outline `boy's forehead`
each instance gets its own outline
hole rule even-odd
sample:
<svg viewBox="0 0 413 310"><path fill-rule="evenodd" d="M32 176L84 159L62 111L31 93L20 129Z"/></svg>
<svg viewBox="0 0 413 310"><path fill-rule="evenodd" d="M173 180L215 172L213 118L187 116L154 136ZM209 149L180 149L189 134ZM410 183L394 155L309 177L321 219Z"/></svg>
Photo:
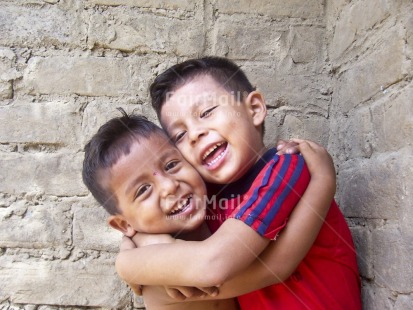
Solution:
<svg viewBox="0 0 413 310"><path fill-rule="evenodd" d="M187 82L168 94L160 111L160 117L161 123L164 128L168 128L172 125L171 122L182 119L198 116L200 109L212 103L226 104L234 104L234 93L227 89L210 76L201 76Z"/></svg>
<svg viewBox="0 0 413 310"><path fill-rule="evenodd" d="M172 97L176 96L183 97L191 95L195 95L196 97L201 99L204 98L213 97L214 94L218 93L227 92L229 93L228 89L219 81L212 76L208 75L200 75L186 81L179 85L167 95L165 102Z"/></svg>
<svg viewBox="0 0 413 310"><path fill-rule="evenodd" d="M169 154L174 152L178 152L175 146L173 145L165 132L154 132L148 137L140 137L139 139L135 139L131 146L131 154L134 150L141 149L140 155L147 160L158 160L163 157L163 154Z"/></svg>
<svg viewBox="0 0 413 310"><path fill-rule="evenodd" d="M110 168L110 172L107 176L111 178L116 184L116 180L131 177L136 178L146 174L150 170L156 167L162 166L169 157L181 157L180 153L176 147L170 143L170 140L162 133L154 133L147 138L141 137L138 139L134 139L130 146L129 152L120 157L116 163Z"/></svg>

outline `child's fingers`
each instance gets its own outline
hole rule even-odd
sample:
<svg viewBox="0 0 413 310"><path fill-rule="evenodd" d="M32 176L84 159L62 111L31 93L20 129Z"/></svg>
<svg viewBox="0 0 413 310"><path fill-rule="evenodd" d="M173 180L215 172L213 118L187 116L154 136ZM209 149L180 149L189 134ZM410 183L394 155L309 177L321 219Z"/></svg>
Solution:
<svg viewBox="0 0 413 310"><path fill-rule="evenodd" d="M303 140L297 144L296 149L302 154L307 153L314 152L314 146L312 142L311 141Z"/></svg>
<svg viewBox="0 0 413 310"><path fill-rule="evenodd" d="M170 287L165 287L166 292L170 298L171 297L173 299L180 300L184 300L186 299L185 295L182 294L178 289Z"/></svg>
<svg viewBox="0 0 413 310"><path fill-rule="evenodd" d="M290 140L298 144L296 145L300 145L309 146L314 149L326 149L323 146L311 140L307 140L295 138L294 138Z"/></svg>
<svg viewBox="0 0 413 310"><path fill-rule="evenodd" d="M198 289L202 291L205 293L210 296L217 296L219 292L219 288L215 286L211 286L213 287L203 287Z"/></svg>
<svg viewBox="0 0 413 310"><path fill-rule="evenodd" d="M169 296L175 299L184 300L187 298L191 298L202 297L213 294L213 290L211 290L208 288L204 289L206 290L200 288L194 287L178 286L180 287L165 287L166 290ZM216 292L214 296L216 296Z"/></svg>
<svg viewBox="0 0 413 310"><path fill-rule="evenodd" d="M285 147L285 145L289 142L286 140L278 140L277 145L276 143L277 147L276 146L277 150L280 150Z"/></svg>
<svg viewBox="0 0 413 310"><path fill-rule="evenodd" d="M277 144L277 153L278 155L285 154L293 154L297 153L297 148L296 150L297 143L292 141L288 141L280 140Z"/></svg>

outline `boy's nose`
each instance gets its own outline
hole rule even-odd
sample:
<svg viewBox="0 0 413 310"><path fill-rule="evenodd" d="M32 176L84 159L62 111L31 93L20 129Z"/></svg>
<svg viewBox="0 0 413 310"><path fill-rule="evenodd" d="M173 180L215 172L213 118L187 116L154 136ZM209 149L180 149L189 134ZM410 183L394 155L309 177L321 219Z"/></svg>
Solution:
<svg viewBox="0 0 413 310"><path fill-rule="evenodd" d="M197 142L201 137L207 135L207 131L206 128L200 127L201 128L197 128L193 129L190 131L188 133L191 144L193 144Z"/></svg>
<svg viewBox="0 0 413 310"><path fill-rule="evenodd" d="M171 177L167 176L158 176L161 178L160 183L160 189L161 187L160 193L162 198L165 198L169 196L170 195L175 195L176 192L178 187L179 187L179 181Z"/></svg>

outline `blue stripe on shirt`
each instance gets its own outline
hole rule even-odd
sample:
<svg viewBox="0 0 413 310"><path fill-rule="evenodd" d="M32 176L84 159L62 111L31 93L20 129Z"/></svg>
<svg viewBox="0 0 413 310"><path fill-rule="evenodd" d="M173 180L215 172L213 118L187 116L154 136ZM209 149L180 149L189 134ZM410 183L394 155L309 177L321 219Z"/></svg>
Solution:
<svg viewBox="0 0 413 310"><path fill-rule="evenodd" d="M243 221L250 226L254 223L254 222L264 210L267 205L269 201L275 194L286 174L289 168L291 160L291 155L286 155L277 175L277 177L273 184L270 187L262 198L254 208L249 217ZM245 212L252 204L256 202L259 198L258 192L263 186L267 185L274 168L274 165L278 162L274 162L268 167L263 181L261 185L254 190L254 194L252 196L236 216L238 219L242 217Z"/></svg>
<svg viewBox="0 0 413 310"><path fill-rule="evenodd" d="M266 230L270 224L274 219L285 200L292 191L300 176L303 170L305 161L302 156L297 156L298 160L297 165L294 170L293 174L288 182L287 186L286 186L269 211L263 220L257 231L260 235L264 235ZM265 206L269 201L269 199L273 196L272 195L264 202Z"/></svg>
<svg viewBox="0 0 413 310"><path fill-rule="evenodd" d="M244 214L258 198L258 193L260 188L266 186L268 183L271 173L272 170L277 161L273 161L270 165L267 171L266 172L264 177L260 185L254 189L253 195L246 201L244 205L238 212L235 216L236 219L240 219Z"/></svg>

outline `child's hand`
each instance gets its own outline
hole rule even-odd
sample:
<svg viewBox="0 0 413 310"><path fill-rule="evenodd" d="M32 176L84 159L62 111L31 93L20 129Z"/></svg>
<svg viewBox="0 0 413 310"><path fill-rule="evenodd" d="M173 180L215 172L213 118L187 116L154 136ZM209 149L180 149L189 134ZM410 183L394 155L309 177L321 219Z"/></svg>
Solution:
<svg viewBox="0 0 413 310"><path fill-rule="evenodd" d="M332 158L325 148L314 142L313 141L297 139L292 139L291 141L297 144L294 148L303 155L304 158L312 178L321 177L329 180L333 182L335 189L336 175L335 170Z"/></svg>
<svg viewBox="0 0 413 310"><path fill-rule="evenodd" d="M285 140L279 140L277 143L277 153L278 155L287 154L295 154L299 153L299 151L297 147L298 145L297 143L292 141L292 140L287 141Z"/></svg>
<svg viewBox="0 0 413 310"><path fill-rule="evenodd" d="M176 240L168 234L149 234L137 232L132 238L133 242L134 243L136 247L142 247L155 244L168 243L174 243Z"/></svg>
<svg viewBox="0 0 413 310"><path fill-rule="evenodd" d="M213 296L213 297L218 295L219 291L218 287L213 286L213 287L200 288L194 287L179 286L175 287L171 287L165 286L165 289L167 293L171 298L179 300L185 300L188 298L204 297L209 296Z"/></svg>

